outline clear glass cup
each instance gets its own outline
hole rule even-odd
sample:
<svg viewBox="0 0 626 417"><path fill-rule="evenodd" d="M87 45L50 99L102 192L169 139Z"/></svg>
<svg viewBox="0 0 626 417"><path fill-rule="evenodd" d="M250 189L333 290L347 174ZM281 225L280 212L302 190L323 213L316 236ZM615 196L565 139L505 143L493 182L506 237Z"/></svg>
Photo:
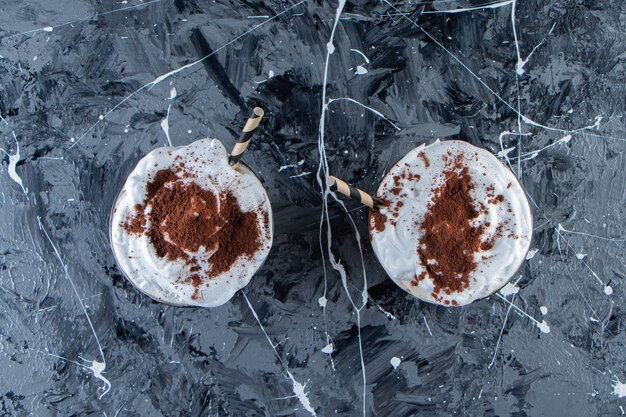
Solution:
<svg viewBox="0 0 626 417"><path fill-rule="evenodd" d="M384 194L400 173L413 172L422 173L420 180L416 180L417 188L408 192L403 203L404 210L415 210L419 215L397 219L398 228L394 227L387 232L387 224L382 232L376 232L374 214L370 209L369 223L370 239L376 256L390 278L403 290L426 302L447 306L460 306L488 297L506 285L517 272L524 261L532 240L533 218L524 189L513 173L491 153L466 142L452 140L443 142L437 141L427 147L423 145L409 152L386 173L377 191L377 196ZM434 165L439 160L427 161L429 152L439 158L444 152L470 152L477 162L468 168L472 171L472 179L476 183L475 174L493 181L503 181L510 184L503 193L509 196L507 203L515 208L510 215L517 213L515 217L521 225L518 240L510 244L512 253L508 255L502 251L507 249L508 240L503 240L494 252L500 262L492 262L495 266L491 269L499 272L491 276L481 274L483 270L488 271L488 259L474 257L477 266L475 275L470 274L470 287L456 293L456 298L452 298L454 291L440 299L441 292L434 296L434 282L427 274L425 279L417 277L427 268L419 266L423 263L417 253L418 239L407 231L421 215L425 214L430 203L430 191L441 184L436 181L438 173L443 173L444 162ZM480 164L491 168L490 177L484 176ZM420 188L420 181L427 183ZM501 209L493 208L490 213Z"/></svg>
<svg viewBox="0 0 626 417"><path fill-rule="evenodd" d="M230 285L223 288L217 300L213 299L210 303L203 303L203 300L196 300L184 297L169 288L162 286L155 280L151 280L140 277L127 267L125 263L120 261L120 256L129 256L116 244L115 221L115 214L121 201L123 201L126 194L125 187L122 187L115 200L109 218L109 236L112 250L118 267L122 273L138 290L156 301L170 305L181 306L214 307L226 303L240 289L247 285L255 273L260 269L267 259L267 253L262 260L254 259L257 263L253 271L247 270L248 276L234 276L227 278L233 281ZM265 199L265 207L267 211L269 226L269 245L271 246L273 239L274 229L273 214L269 198L257 176L246 166L241 161L236 169L240 173L254 177L263 191ZM184 147L167 147L168 150L176 150ZM122 231L118 227L118 233L126 233ZM172 277L173 281L179 277Z"/></svg>

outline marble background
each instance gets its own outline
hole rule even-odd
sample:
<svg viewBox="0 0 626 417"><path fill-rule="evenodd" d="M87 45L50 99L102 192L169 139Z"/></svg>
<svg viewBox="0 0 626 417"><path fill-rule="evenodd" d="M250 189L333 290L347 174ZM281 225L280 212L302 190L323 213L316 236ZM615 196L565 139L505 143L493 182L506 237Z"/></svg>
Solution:
<svg viewBox="0 0 626 417"><path fill-rule="evenodd" d="M625 218L626 9L622 0L401 1L397 0L345 1L109 0L0 0L0 210L0 415L211 416L620 416L626 411ZM374 190L387 168L414 146L437 139L463 139L498 154L516 172L533 202L535 227L531 254L509 288L495 296L463 308L448 309L422 303L401 292L384 274L367 241L366 210L349 201L344 206L320 190L317 175L327 170L367 190ZM112 202L135 163L154 147L185 144L208 135L231 147L252 106L261 104L268 113L244 160L266 183L276 217L275 244L266 264L247 287L225 305L216 309L174 308L154 302L137 292L116 267L109 245L108 224Z"/></svg>

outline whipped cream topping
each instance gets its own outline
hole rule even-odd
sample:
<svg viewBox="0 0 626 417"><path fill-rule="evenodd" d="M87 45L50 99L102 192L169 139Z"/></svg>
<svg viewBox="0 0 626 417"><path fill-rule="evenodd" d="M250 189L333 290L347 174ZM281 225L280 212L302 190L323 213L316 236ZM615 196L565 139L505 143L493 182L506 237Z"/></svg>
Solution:
<svg viewBox="0 0 626 417"><path fill-rule="evenodd" d="M144 293L156 300L175 305L214 307L224 304L240 289L248 284L253 275L266 259L272 244L273 222L270 202L263 186L254 174L241 163L235 171L228 163L228 154L221 142L215 139L201 139L186 146L157 148L142 158L129 176L115 203L111 220L111 239L114 253L119 266L130 281ZM173 169L181 164L186 168L179 174L177 180L183 183L194 183L218 196L229 192L235 197L241 211L256 213L261 244L252 257L240 256L228 270L205 279L200 283L190 278L194 273L183 259L172 259L157 256L157 251L146 233L129 233L124 226L136 213L137 204L144 206L147 199L147 186L159 171ZM208 261L215 252L201 246L198 251L191 253L181 248L188 255L196 260L195 269L199 263L209 269ZM145 228L149 231L150 223L146 220Z"/></svg>
<svg viewBox="0 0 626 417"><path fill-rule="evenodd" d="M492 153L461 141L438 141L428 146L423 145L411 151L390 169L382 181L377 191L377 197L387 202L380 210L381 216L370 216L370 233L372 246L380 262L388 274L401 288L424 301L444 305L464 305L488 296L504 286L518 269L524 259L529 247L532 235L532 216L525 194L516 177ZM474 255L475 269L469 273L469 285L460 291L437 291L436 283L418 254L424 232L421 226L438 189L445 183L445 172L450 170L450 162L461 157L474 186L469 191L478 215L471 220L471 226L481 229L484 244ZM437 262L428 258L427 263Z"/></svg>

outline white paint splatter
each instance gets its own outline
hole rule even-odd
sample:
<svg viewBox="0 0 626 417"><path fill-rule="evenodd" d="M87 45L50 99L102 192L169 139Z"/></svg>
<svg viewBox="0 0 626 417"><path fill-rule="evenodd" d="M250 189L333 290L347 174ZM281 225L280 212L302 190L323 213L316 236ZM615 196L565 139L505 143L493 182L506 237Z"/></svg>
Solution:
<svg viewBox="0 0 626 417"><path fill-rule="evenodd" d="M339 274L344 290L356 316L357 337L362 379L362 413L364 417L367 413L367 380L361 331L361 311L367 304L368 297L367 290L367 275L359 231L345 204L332 193L327 184L326 179L330 176L330 172L326 154L325 141L325 120L330 100L327 101L327 91L330 57L335 49L333 43L336 31L346 0L339 0L329 40L327 44L327 51L325 59L322 84L321 105L321 113L318 131L318 150L320 158L316 178L322 194L322 206L319 230L319 240L322 257L322 264L324 280L324 297L327 290L326 257L334 270ZM363 287L361 291L361 306L356 305L348 287L347 276L344 266L336 259L332 250L332 233L328 205L328 198L332 194L346 214L352 226L361 261L363 281ZM326 235L324 240L324 227L326 223ZM326 320L325 309L324 310L324 320ZM327 338L329 332L326 330Z"/></svg>
<svg viewBox="0 0 626 417"><path fill-rule="evenodd" d="M310 172L305 172L300 174L289 176L289 178L297 178L309 175L312 173Z"/></svg>
<svg viewBox="0 0 626 417"><path fill-rule="evenodd" d="M558 224L557 229L558 232L563 233L573 234L591 237L602 240L606 241L615 242L626 242L626 239L614 238L609 238L593 234L576 231L566 229L560 224ZM606 227L606 223L605 225L604 223L602 227Z"/></svg>
<svg viewBox="0 0 626 417"><path fill-rule="evenodd" d="M242 290L242 293L252 313L273 350L277 358L286 371L288 376L292 383L294 394L298 399L307 412L315 417L316 413L309 400L307 394L304 390L305 386L298 382L294 377L281 357L276 349L275 345L270 338L260 320L257 314L249 300L246 294Z"/></svg>
<svg viewBox="0 0 626 417"><path fill-rule="evenodd" d="M521 136L529 135L531 134L524 134L517 132L504 131L500 133L499 138L500 151L497 156L503 157L511 170L513 171L513 167L509 158L508 153L512 150L516 147L508 148L506 151L503 144L503 137L508 136L517 136L518 138ZM519 138L517 143L519 144Z"/></svg>
<svg viewBox="0 0 626 417"><path fill-rule="evenodd" d="M377 307L382 313L386 315L386 317L392 320L397 320L397 317L391 313L382 308L381 306L377 304Z"/></svg>
<svg viewBox="0 0 626 417"><path fill-rule="evenodd" d="M34 56L33 59L33 61L36 61L38 57L39 56Z"/></svg>
<svg viewBox="0 0 626 417"><path fill-rule="evenodd" d="M513 294L517 294L519 292L520 288L513 283L509 282L498 292L505 297Z"/></svg>
<svg viewBox="0 0 626 417"><path fill-rule="evenodd" d="M578 260L580 260L584 259L587 255L584 253L576 253L575 256Z"/></svg>
<svg viewBox="0 0 626 417"><path fill-rule="evenodd" d="M101 380L105 385L104 391L99 397L100 399L109 392L111 388L111 384L109 380L101 374L104 372L106 366L104 362L99 362L93 359L91 366L87 368L90 369L95 377Z"/></svg>
<svg viewBox="0 0 626 417"><path fill-rule="evenodd" d="M558 140L554 142L539 149L524 153L518 155L520 156L513 158L519 161L527 161L535 158L543 151L552 147L556 146L560 144L566 144L570 142L572 138L572 134L567 134Z"/></svg>
<svg viewBox="0 0 626 417"><path fill-rule="evenodd" d="M364 64L369 64L370 62L369 58L362 52L360 50L354 49L350 49L350 51L357 53L362 56L365 61L365 63L357 66L356 68L355 75L363 75L368 73L368 71L364 66Z"/></svg>
<svg viewBox="0 0 626 417"><path fill-rule="evenodd" d="M539 123L522 114L519 110L505 100L478 75L456 55L447 48L435 37L429 32L422 27L414 20L405 13L401 11L393 4L388 0L381 0L391 7L400 16L409 21L412 25L418 29L444 51L500 102L516 114L526 123L532 126L553 132L558 132L567 134L572 133L579 133L580 131L592 127L579 128L581 129L567 130L548 126ZM605 136L601 135L585 134L589 136L607 138L623 141L626 139ZM515 26L514 9L511 14L515 37L517 37ZM502 7L506 2L485 5L487 6ZM511 5L513 10L515 6L515 0L508 2ZM519 59L519 48L517 44L517 54ZM595 124L599 125L599 122Z"/></svg>
<svg viewBox="0 0 626 417"><path fill-rule="evenodd" d="M433 336L432 332L427 321L425 316L423 316L423 320L430 335Z"/></svg>
<svg viewBox="0 0 626 417"><path fill-rule="evenodd" d="M540 322L510 301L505 297L498 293L496 293L496 296L503 300L518 312L518 313L532 321L540 330L541 332L546 333L550 333L550 328L547 322L544 321Z"/></svg>
<svg viewBox="0 0 626 417"><path fill-rule="evenodd" d="M20 159L20 150L19 143L14 132L12 132L15 141L16 147L15 154L11 155L4 149L0 148L0 150L7 155L9 159L8 172L10 178L20 186L24 194L28 197L28 190L24 187L23 182L16 170L16 166Z"/></svg>
<svg viewBox="0 0 626 417"><path fill-rule="evenodd" d="M591 267L582 259L579 259L582 263L590 272L595 279L603 286L603 290L606 295L610 295L614 292L611 286L603 282L603 281ZM586 234L579 232L574 232L566 230L560 223L556 226L557 238L560 239L556 242L560 245L560 241L563 232L567 232L586 235ZM574 249L567 240L563 238L567 245L570 249L574 250ZM612 241L612 239L603 238L596 236L597 237L606 240Z"/></svg>
<svg viewBox="0 0 626 417"><path fill-rule="evenodd" d="M331 103L343 100L356 104L368 110L386 121L393 126L396 130L400 131L401 129L396 125L392 122L380 112L354 99L346 97L339 98L333 98L329 99L326 105L326 110L330 105Z"/></svg>
<svg viewBox="0 0 626 417"><path fill-rule="evenodd" d="M367 64L371 63L370 62L369 58L361 51L356 49L350 49L350 51L357 53L362 56Z"/></svg>
<svg viewBox="0 0 626 417"><path fill-rule="evenodd" d="M548 310L546 306L541 306L540 309L540 311L542 315L546 315L548 312Z"/></svg>
<svg viewBox="0 0 626 417"><path fill-rule="evenodd" d="M522 59L520 56L516 64L516 73L521 76L524 72L523 68L537 49L543 44L549 35L551 35L556 25L556 22L555 22L546 36L534 47L526 58L527 59Z"/></svg>
<svg viewBox="0 0 626 417"><path fill-rule="evenodd" d="M102 375L105 369L105 365L103 362L99 362L95 360L91 361L91 366L87 366L83 364L65 357L48 352L44 352L36 349L34 349L36 352L50 356L73 364L83 369L91 371L94 376L99 379L104 383L103 393L99 395L100 400L110 391L111 385L110 381ZM84 361L89 363L90 361L83 358L79 356L80 359Z"/></svg>
<svg viewBox="0 0 626 417"><path fill-rule="evenodd" d="M281 172L289 168L296 168L304 164L304 159L297 162L299 163L296 164L290 164L279 167L278 172Z"/></svg>
<svg viewBox="0 0 626 417"><path fill-rule="evenodd" d="M298 2L252 27L218 48L209 54L193 62L174 70L168 72L157 77L152 81L144 85L127 96L119 102L104 115L103 119L112 113L137 94L146 89L150 89L161 82L180 72L196 66L235 42L268 23L287 13L293 9L308 1L309 0L302 0ZM85 136L101 123L102 119L93 124L67 148L71 149L74 147L85 138ZM141 5L146 5L155 1L161 0L154 0Z"/></svg>
<svg viewBox="0 0 626 417"><path fill-rule="evenodd" d="M170 100L175 98L177 95L177 91L175 87L172 87L170 90L170 96L169 98Z"/></svg>
<svg viewBox="0 0 626 417"><path fill-rule="evenodd" d="M41 221L41 217L37 216L38 225L40 230L41 230L52 247L55 254L60 263L63 268L66 279L70 282L71 286L85 316L97 344L102 361L100 362L95 360L91 361L91 366L86 368L90 369L95 377L101 380L105 384L104 391L100 396L101 399L105 394L109 392L111 385L107 378L103 376L104 371L106 368L106 362L101 344L87 310L83 301L83 297L80 296L74 282L69 274L67 266L63 261L59 251L49 235L42 222Z"/></svg>
<svg viewBox="0 0 626 417"><path fill-rule="evenodd" d="M392 357L390 361L390 363L394 369L396 369L400 366L401 362L401 359L397 357Z"/></svg>
<svg viewBox="0 0 626 417"><path fill-rule="evenodd" d="M615 382L613 386L613 394L618 396L620 398L626 397L626 383L621 383L617 377L615 377Z"/></svg>
<svg viewBox="0 0 626 417"><path fill-rule="evenodd" d="M541 332L546 333L550 333L550 328L548 324L545 320L542 320L542 322L538 324L537 325Z"/></svg>
<svg viewBox="0 0 626 417"><path fill-rule="evenodd" d="M499 347L500 344L502 339L504 330L511 310L514 305L513 302L511 302L506 312L496 344L492 358L492 359L489 365L488 364L488 369L490 369L495 363ZM515 295L514 295L512 300L514 301L515 299Z"/></svg>
<svg viewBox="0 0 626 417"><path fill-rule="evenodd" d="M603 117L601 116L596 116L596 118L593 124L576 130L590 130L599 128L600 124L603 119Z"/></svg>
<svg viewBox="0 0 626 417"><path fill-rule="evenodd" d="M510 16L516 54L519 63L521 60L520 48L517 35L516 22L516 0L511 3L511 9ZM517 95L517 127L518 132L522 132L522 126L521 103L519 80L519 74L516 73L515 78ZM519 156L521 152L521 138L518 136L517 145L518 152L517 169L517 176L520 180L522 177L522 162Z"/></svg>
<svg viewBox="0 0 626 417"><path fill-rule="evenodd" d="M320 296L318 300L318 305L319 303L320 307L324 307L323 308L327 306L327 298L324 296Z"/></svg>
<svg viewBox="0 0 626 417"><path fill-rule="evenodd" d="M167 140L169 146L173 146L170 138L169 131L169 118L171 107L171 103L168 107L166 116L161 122L161 126L166 136Z"/></svg>
<svg viewBox="0 0 626 417"><path fill-rule="evenodd" d="M530 260L530 259L534 258L534 256L538 253L539 249L533 249L529 250L525 258L526 260Z"/></svg>
<svg viewBox="0 0 626 417"><path fill-rule="evenodd" d="M334 351L334 347L332 343L330 343L326 345L321 351L326 354L330 354Z"/></svg>
<svg viewBox="0 0 626 417"><path fill-rule="evenodd" d="M270 79L274 77L275 75L275 74L273 70L269 70L268 75L268 79Z"/></svg>
<svg viewBox="0 0 626 417"><path fill-rule="evenodd" d="M508 1L489 3L478 5L474 7L464 8L451 9L447 10L425 11L421 11L420 14L452 14L485 9L493 9L503 7L512 4L514 0L506 0Z"/></svg>
<svg viewBox="0 0 626 417"><path fill-rule="evenodd" d="M145 6L153 3L157 3L162 0L151 0L143 3L131 6L114 9L106 12L98 13L94 15L83 18L77 19L53 26L48 26L41 28L34 29L27 31L11 35L5 36L4 38L0 38L0 40L17 36L33 34L40 32L52 32L54 28L58 28L66 26L72 26L76 23L87 21L90 21L97 17L111 14ZM126 4L123 1L122 4Z"/></svg>
<svg viewBox="0 0 626 417"><path fill-rule="evenodd" d="M309 400L307 395L308 393L304 391L305 386L295 380L293 376L290 371L287 371L288 374L293 383L293 390L295 395L298 399L306 411L308 411L312 416L316 417L317 415Z"/></svg>
<svg viewBox="0 0 626 417"><path fill-rule="evenodd" d="M503 149L496 154L498 157L503 158L507 156L512 151L516 149L516 147L511 147ZM505 133L509 133L507 132L502 132Z"/></svg>

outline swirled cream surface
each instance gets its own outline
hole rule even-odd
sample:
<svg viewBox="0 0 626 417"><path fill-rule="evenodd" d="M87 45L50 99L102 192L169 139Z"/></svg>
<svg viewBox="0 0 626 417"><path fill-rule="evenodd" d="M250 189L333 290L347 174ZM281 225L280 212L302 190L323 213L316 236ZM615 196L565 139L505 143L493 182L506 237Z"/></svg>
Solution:
<svg viewBox="0 0 626 417"><path fill-rule="evenodd" d="M266 259L272 245L273 223L270 202L262 185L255 175L241 163L235 171L228 163L228 154L221 142L215 139L201 139L186 146L157 148L141 159L128 178L116 201L111 218L111 241L116 260L126 276L137 288L157 301L178 305L213 307L226 303L237 291L249 283L253 275Z"/></svg>
<svg viewBox="0 0 626 417"><path fill-rule="evenodd" d="M521 265L529 248L532 234L532 220L530 208L524 192L515 176L491 153L462 141L437 141L429 146L423 145L411 151L390 169L380 184L376 196L381 201L380 208L370 213L370 238L375 253L388 275L404 290L424 301L444 305L464 305L490 295L505 285Z"/></svg>

